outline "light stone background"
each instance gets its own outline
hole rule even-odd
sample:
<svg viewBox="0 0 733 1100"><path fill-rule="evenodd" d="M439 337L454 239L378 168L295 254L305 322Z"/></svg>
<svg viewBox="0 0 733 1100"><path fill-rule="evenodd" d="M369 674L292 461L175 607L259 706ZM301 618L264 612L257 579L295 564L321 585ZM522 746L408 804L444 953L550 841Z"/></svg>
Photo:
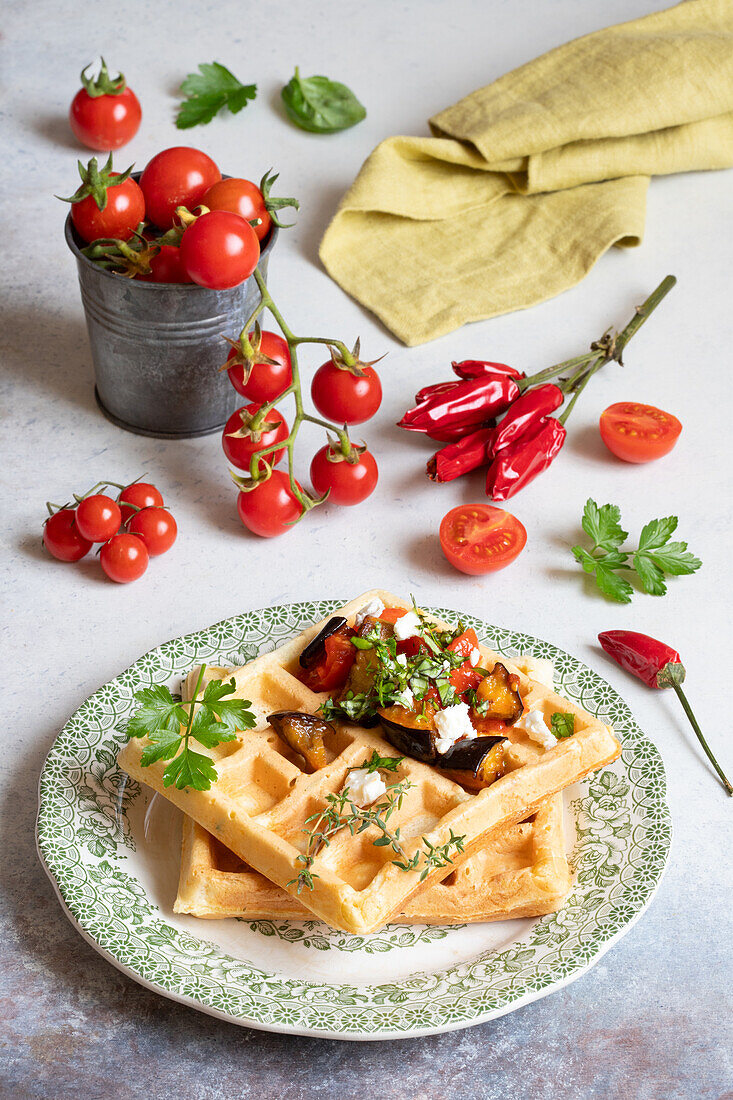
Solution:
<svg viewBox="0 0 733 1100"><path fill-rule="evenodd" d="M729 494L724 479L731 345L730 237L733 196L729 172L662 179L651 184L646 236L641 249L607 255L581 286L542 306L472 327L408 352L328 279L317 262L317 244L337 201L376 142L393 133L425 133L429 115L522 62L577 35L660 8L659 0L425 0L243 4L129 0L123 5L35 2L5 11L3 51L3 410L3 575L2 930L0 1094L14 1098L201 1097L374 1097L440 1100L549 1097L650 1100L731 1097L730 805L701 754L674 697L651 692L608 661L594 643L598 631L619 626L648 631L679 646L689 671L689 691L702 725L732 773L728 693L730 594ZM669 871L647 915L589 974L568 988L490 1024L438 1037L370 1045L293 1038L230 1026L147 992L102 960L67 923L35 856L33 835L38 772L58 729L87 695L155 644L241 611L290 600L350 595L377 584L550 639L597 669L622 693L666 760L675 834ZM389 353L380 368L386 391L382 410L363 431L380 459L381 484L367 505L348 511L323 508L277 542L257 540L241 528L218 438L164 443L127 434L104 421L94 404L89 353L73 263L61 237L65 208L51 196L74 190L78 149L64 121L81 66L100 52L125 70L144 107L143 128L115 163L143 165L157 150L183 141L203 147L230 173L257 177L272 164L281 172L279 191L303 201L298 226L283 236L271 266L271 288L296 331L361 338L367 356ZM625 370L610 366L586 392L573 420L569 443L551 471L510 504L528 528L528 548L510 570L482 580L459 576L443 561L435 534L444 511L463 500L482 499L481 475L440 488L424 480L427 448L393 427L418 386L446 378L451 358L493 357L532 371L576 353L612 323L621 323L668 271L680 284L629 349ZM181 526L176 548L130 588L107 583L93 559L69 568L42 554L39 535L45 499L63 500L100 478L130 479L145 471L161 486ZM699 575L674 582L665 600L639 595L628 608L604 603L571 560L584 500L621 503L625 524L634 535L652 515L678 514L680 534L705 562ZM601 409L619 399L647 400L679 415L686 426L675 452L658 464L632 468L609 458L595 429ZM279 109L279 90L295 66L346 80L369 108L365 123L339 136L312 136L290 126ZM174 89L196 63L215 59L259 85L259 98L242 113L182 136L173 128Z"/></svg>

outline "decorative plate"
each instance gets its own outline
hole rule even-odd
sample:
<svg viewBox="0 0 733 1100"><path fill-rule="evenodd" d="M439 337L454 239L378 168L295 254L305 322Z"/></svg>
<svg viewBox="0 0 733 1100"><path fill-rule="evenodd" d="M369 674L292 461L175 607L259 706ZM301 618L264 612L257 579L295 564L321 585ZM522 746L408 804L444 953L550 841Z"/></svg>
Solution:
<svg viewBox="0 0 733 1100"><path fill-rule="evenodd" d="M614 727L623 744L623 758L564 793L574 885L566 905L556 914L539 918L453 927L389 926L375 935L359 937L332 930L320 922L207 921L172 914L178 871L179 837L177 809L117 770L116 757L136 689L158 683L176 684L195 662L238 665L277 645L342 604L337 600L277 606L236 616L152 650L86 700L65 725L51 749L41 775L37 838L39 853L68 917L88 942L119 969L152 990L236 1024L276 1031L343 1039L389 1039L443 1032L490 1020L564 986L585 972L643 914L664 872L671 833L661 755L636 724L627 706L607 683L580 662L546 642L461 615L493 647L509 656L528 653L553 660L559 690ZM456 622L456 612L433 608L444 620Z"/></svg>

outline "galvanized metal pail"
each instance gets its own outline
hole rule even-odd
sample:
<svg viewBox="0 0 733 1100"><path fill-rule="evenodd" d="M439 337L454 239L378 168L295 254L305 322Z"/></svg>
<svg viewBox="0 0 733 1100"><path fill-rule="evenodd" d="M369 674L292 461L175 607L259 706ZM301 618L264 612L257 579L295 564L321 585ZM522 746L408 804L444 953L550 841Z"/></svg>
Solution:
<svg viewBox="0 0 733 1100"><path fill-rule="evenodd" d="M261 296L253 277L233 289L214 291L191 284L162 284L129 279L103 269L80 253L83 245L68 216L65 227L65 239L76 259L95 375L95 395L102 412L116 425L135 433L162 438L182 438L208 434L220 429L242 400L220 369L228 350L222 336L235 339ZM279 231L274 225L262 248L259 268L264 275Z"/></svg>

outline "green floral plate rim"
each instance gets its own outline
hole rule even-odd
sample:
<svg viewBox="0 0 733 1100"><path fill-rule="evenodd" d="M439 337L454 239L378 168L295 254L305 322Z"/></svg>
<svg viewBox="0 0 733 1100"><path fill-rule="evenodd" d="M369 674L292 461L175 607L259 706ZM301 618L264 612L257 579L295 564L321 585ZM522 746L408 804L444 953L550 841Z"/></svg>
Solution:
<svg viewBox="0 0 733 1100"><path fill-rule="evenodd" d="M234 1023L272 1031L354 1040L401 1038L443 1032L490 1020L559 989L586 972L643 913L662 878L670 848L671 828L663 764L657 749L638 727L627 705L599 675L551 644L444 608L431 609L445 620L473 625L481 639L509 657L527 653L554 661L558 689L615 729L624 747L621 759L580 784L581 796L572 801L578 835L572 857L575 883L568 901L560 912L529 922L508 947L471 952L457 964L432 971L422 955L408 975L368 985L295 978L242 959L179 926L153 902L130 869L135 846L128 814L141 789L117 769L116 757L136 689L182 676L194 663L238 664L274 647L346 601L328 600L276 606L241 614L154 648L88 698L66 723L50 750L39 780L38 852L68 918L95 949L135 981L165 996ZM410 951L432 939L414 935L401 943L405 928L384 929L380 941L349 944L342 934L324 931L315 944L301 932L292 932L299 948L376 951ZM266 922L252 922L250 929L288 939Z"/></svg>

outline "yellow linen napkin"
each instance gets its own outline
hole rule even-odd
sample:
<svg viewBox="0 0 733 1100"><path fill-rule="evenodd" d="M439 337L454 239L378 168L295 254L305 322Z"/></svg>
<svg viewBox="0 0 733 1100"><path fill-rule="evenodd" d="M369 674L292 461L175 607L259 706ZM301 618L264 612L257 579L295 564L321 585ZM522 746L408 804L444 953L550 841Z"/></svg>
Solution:
<svg viewBox="0 0 733 1100"><path fill-rule="evenodd" d="M652 175L733 165L733 0L687 0L675 7L577 39L538 58L472 94L430 120L433 138L392 137L375 148L344 198L320 245L320 257L330 275L350 294L376 314L404 343L415 346L467 323L536 304L578 283L610 245L638 245L643 237L647 186Z"/></svg>

